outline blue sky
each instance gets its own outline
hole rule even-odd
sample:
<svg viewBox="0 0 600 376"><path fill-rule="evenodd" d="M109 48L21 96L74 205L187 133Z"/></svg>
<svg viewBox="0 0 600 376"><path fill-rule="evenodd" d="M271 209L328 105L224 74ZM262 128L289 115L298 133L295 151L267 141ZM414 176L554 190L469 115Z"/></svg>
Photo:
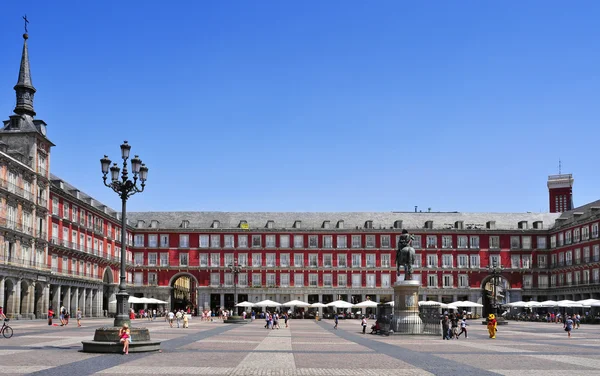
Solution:
<svg viewBox="0 0 600 376"><path fill-rule="evenodd" d="M0 2L0 109L5 120L12 113L23 32L22 14L29 17L29 49L38 117L48 123L48 137L57 145L52 152L52 172L117 210L121 208L117 195L102 185L99 160L106 153L115 160L125 138L150 169L147 191L128 200L128 209L139 211L213 210L220 211L413 211L416 204L421 210L448 211L538 212L548 210L547 175L557 173L560 157L564 172L575 174L574 198L576 206L600 198L597 149L600 75L599 28L600 3L579 1L568 5L559 1L495 2L469 1L200 1L174 2L154 1L52 2L33 0Z"/></svg>

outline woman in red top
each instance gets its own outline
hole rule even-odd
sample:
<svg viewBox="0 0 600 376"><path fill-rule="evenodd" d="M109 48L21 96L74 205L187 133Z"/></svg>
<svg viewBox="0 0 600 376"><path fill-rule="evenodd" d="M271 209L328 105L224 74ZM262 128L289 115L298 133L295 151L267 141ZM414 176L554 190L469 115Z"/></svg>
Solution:
<svg viewBox="0 0 600 376"><path fill-rule="evenodd" d="M119 331L120 344L121 343L123 343L124 347L123 348L123 352L124 354L128 354L129 345L131 341L131 336L129 326L127 323L124 323L122 327Z"/></svg>
<svg viewBox="0 0 600 376"><path fill-rule="evenodd" d="M52 325L52 319L54 315L54 310L53 312L52 307L49 307L48 312L48 325Z"/></svg>

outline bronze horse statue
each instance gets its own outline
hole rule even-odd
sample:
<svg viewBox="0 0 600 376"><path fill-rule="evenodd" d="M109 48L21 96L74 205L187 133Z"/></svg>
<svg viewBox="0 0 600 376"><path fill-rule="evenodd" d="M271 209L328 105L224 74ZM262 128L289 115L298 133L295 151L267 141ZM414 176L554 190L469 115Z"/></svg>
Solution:
<svg viewBox="0 0 600 376"><path fill-rule="evenodd" d="M396 258L397 272L398 276L400 273L400 266L402 265L404 268L405 276L405 280L412 280L413 266L415 261L416 253L414 248L409 245L403 247L399 244L396 254Z"/></svg>

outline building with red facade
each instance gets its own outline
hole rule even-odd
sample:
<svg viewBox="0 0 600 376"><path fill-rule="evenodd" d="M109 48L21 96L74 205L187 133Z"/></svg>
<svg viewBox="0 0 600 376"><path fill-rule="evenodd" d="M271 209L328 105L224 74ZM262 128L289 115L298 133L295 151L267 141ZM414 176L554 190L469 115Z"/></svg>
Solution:
<svg viewBox="0 0 600 376"><path fill-rule="evenodd" d="M373 212L349 213L304 213L140 212L128 214L128 245L120 244L120 214L97 201L72 184L50 174L49 164L52 144L46 136L46 123L35 118L27 45L25 41L16 92L18 105L0 132L0 302L8 315L17 318L45 317L49 306L58 307L63 305L73 313L79 306L87 317L115 313L121 250L126 249L128 292L133 295L168 300L170 307L213 308L233 308L235 283L238 301L276 300L281 302L295 299L325 303L339 299L356 302L369 298L379 302L392 300L392 286L398 278L395 266L395 248L402 229L406 229L415 235L414 246L417 252L414 277L422 282L421 298L446 302L468 299L489 306L492 293L490 265L503 267L496 294L497 301L600 298L600 201L572 208L572 175L549 176L549 183L550 213ZM230 268L233 263L242 268L236 279Z"/></svg>

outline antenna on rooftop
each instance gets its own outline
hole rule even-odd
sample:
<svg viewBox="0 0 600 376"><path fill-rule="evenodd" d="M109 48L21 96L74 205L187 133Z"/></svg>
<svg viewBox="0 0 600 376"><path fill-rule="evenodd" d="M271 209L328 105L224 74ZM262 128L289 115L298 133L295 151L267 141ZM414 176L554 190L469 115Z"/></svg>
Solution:
<svg viewBox="0 0 600 376"><path fill-rule="evenodd" d="M559 175L561 175L562 165L560 158L559 160L559 166L558 164L559 170Z"/></svg>

